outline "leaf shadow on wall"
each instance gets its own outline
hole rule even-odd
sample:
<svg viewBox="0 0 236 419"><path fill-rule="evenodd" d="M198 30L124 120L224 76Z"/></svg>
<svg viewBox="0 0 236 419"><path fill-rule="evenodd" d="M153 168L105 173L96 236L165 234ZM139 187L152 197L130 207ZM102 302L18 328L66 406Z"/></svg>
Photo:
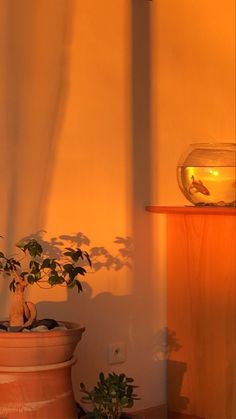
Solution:
<svg viewBox="0 0 236 419"><path fill-rule="evenodd" d="M107 368L107 342L117 342L117 338L129 345L131 352L135 350L135 334L133 330L132 305L133 299L133 295L115 295L105 290L93 296L92 286L85 281L82 281L83 292L78 294L76 290L69 290L67 294L67 300L58 302L52 301L42 301L37 304L38 318L53 318L57 320L65 320L79 323L85 326L86 330L81 342L78 346L79 357L82 361L82 365L79 365L79 373L76 366L76 375L80 375L80 379L76 378L75 393L78 401L80 397L79 390L79 380L86 380L89 374L87 369L90 369L98 374L101 368ZM67 234L62 234L58 237L53 237L45 240L43 230L22 239L33 238L40 242L47 256L59 258L63 257L63 250L65 246L74 247L79 247L87 250L91 258L94 274L100 270L104 270L116 272L125 269L132 269L133 249L132 239L129 237L116 237L114 241L117 246L117 251L111 252L103 246L92 246L89 238L81 232L69 235ZM50 299L50 289L48 295Z"/></svg>
<svg viewBox="0 0 236 419"><path fill-rule="evenodd" d="M92 286L85 281L82 281L83 292L78 295L77 290L69 290L67 294L67 300L62 302L48 301L37 303L37 307L39 315L55 317L57 313L63 314L64 320L85 322L87 327L87 322L94 322L93 327L97 329L97 322L99 322L99 316L101 316L101 327L105 327L104 322L114 331L114 328L122 330L124 324L122 320L122 313L128 313L129 305L127 302L131 300L131 296L116 296L109 292L100 292L97 296L93 297L93 293ZM87 260L82 261L88 274L94 274L103 269L110 271L119 271L125 268L132 269L133 249L132 239L129 237L115 237L114 242L117 246L117 250L112 253L103 246L92 246L89 237L80 232L72 234L61 234L60 236L47 239L44 238L45 231L39 231L34 234L22 238L22 242L34 238L42 245L45 257L56 258L59 260L65 260L64 251L66 247L80 248L87 251L90 257L92 264L92 273L87 268ZM119 303L126 300L125 308ZM50 288L47 294L50 300ZM38 286L35 283L34 287Z"/></svg>
<svg viewBox="0 0 236 419"><path fill-rule="evenodd" d="M91 240L84 233L80 232L72 234L61 234L60 236L47 239L43 238L46 232L43 229L37 232L22 238L22 241L33 239L37 240L42 246L46 257L61 259L65 258L63 254L65 247L82 247L86 246L86 250L89 254L92 264L92 268L93 272L96 272L103 268L110 270L112 269L117 271L125 267L132 268L133 250L133 243L131 237L122 237L118 236L114 238L114 243L118 246L116 255L112 253L103 246L91 246Z"/></svg>

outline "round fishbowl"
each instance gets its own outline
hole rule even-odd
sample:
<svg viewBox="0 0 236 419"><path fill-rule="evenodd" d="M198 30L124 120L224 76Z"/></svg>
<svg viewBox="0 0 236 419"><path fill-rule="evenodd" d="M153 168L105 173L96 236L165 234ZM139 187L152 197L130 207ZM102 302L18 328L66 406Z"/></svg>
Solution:
<svg viewBox="0 0 236 419"><path fill-rule="evenodd" d="M181 157L177 167L177 177L179 186L185 197L193 204L197 206L223 206L236 207L236 143L196 143L190 145L186 151Z"/></svg>

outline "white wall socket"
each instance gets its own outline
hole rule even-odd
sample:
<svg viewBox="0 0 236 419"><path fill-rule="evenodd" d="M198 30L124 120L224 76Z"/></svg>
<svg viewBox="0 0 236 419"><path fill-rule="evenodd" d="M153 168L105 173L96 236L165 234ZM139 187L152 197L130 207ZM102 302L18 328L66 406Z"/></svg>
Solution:
<svg viewBox="0 0 236 419"><path fill-rule="evenodd" d="M118 342L120 343L113 343L108 345L108 363L111 364L117 364L122 363L126 361L126 344L122 342Z"/></svg>

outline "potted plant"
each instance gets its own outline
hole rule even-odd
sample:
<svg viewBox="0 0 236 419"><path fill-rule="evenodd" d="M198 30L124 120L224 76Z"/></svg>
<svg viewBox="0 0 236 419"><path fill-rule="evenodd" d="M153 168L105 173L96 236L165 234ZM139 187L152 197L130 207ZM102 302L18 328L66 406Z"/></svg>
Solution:
<svg viewBox="0 0 236 419"><path fill-rule="evenodd" d="M65 248L63 261L45 256L41 244L36 240L31 238L15 244L21 255L7 257L4 252L0 250L0 272L9 277L9 288L13 295L9 316L9 321L0 322L0 375L1 379L0 406L0 417L5 416L10 419L41 417L45 419L76 418L76 407L73 396L71 381L71 368L75 361L73 353L85 329L77 324L66 322L61 323L51 319L37 320L37 313L35 305L31 302L25 301L25 291L27 287L36 284L45 284L50 288L60 285L69 289L76 288L78 292L82 292L82 285L78 277L86 275L85 262L91 266L91 261L88 253L83 251L79 248Z"/></svg>
<svg viewBox="0 0 236 419"><path fill-rule="evenodd" d="M140 400L134 392L136 386L132 383L134 382L133 378L128 377L124 374L109 373L106 378L102 372L99 375L99 379L96 386L91 391L87 390L86 386L82 382L80 385L81 392L85 394L82 398L82 402L89 403L92 407L92 411L88 412L85 417L87 418L100 419L112 419L129 418L131 417L122 411L127 408L132 408L135 400Z"/></svg>

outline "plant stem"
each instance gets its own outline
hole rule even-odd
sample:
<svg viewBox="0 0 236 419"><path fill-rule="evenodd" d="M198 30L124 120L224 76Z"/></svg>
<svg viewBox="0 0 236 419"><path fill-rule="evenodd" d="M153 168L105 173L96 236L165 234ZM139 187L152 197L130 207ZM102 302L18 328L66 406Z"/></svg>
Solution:
<svg viewBox="0 0 236 419"><path fill-rule="evenodd" d="M9 322L10 320L10 326L12 327L19 326L23 326L24 322L24 293L25 285L21 285L20 283L17 283L15 292L14 292L12 304L10 311Z"/></svg>

